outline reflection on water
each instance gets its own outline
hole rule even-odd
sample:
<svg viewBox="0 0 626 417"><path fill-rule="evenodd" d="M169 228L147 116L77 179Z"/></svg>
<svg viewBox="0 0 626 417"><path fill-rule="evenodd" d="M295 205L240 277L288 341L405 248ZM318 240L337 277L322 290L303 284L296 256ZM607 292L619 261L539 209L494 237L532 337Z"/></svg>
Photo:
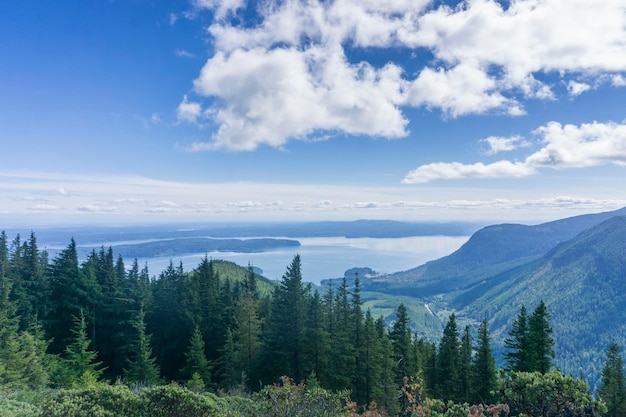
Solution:
<svg viewBox="0 0 626 417"><path fill-rule="evenodd" d="M210 258L228 260L243 266L250 264L263 270L263 275L271 279L279 280L296 254L301 254L303 280L318 284L322 279L342 277L346 270L355 267L369 267L380 273L390 273L410 269L426 262L450 254L467 241L469 237L425 236L420 237L398 238L392 239L327 237L323 238L295 238L302 243L299 248L280 249L268 252L247 254L224 252L213 252L207 254ZM157 275L167 267L170 262L169 258L160 258L140 259L140 264L147 262L151 275ZM176 266L181 260L186 271L196 267L205 253L175 257L171 259Z"/></svg>

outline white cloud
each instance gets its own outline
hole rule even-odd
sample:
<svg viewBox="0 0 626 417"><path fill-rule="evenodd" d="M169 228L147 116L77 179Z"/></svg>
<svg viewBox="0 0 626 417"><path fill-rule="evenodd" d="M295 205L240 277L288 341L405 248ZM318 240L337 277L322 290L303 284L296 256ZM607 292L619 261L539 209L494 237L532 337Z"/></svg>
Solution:
<svg viewBox="0 0 626 417"><path fill-rule="evenodd" d="M502 137L492 136L481 140L480 143L488 143L489 149L485 152L489 155L493 155L502 152L507 152L515 150L524 147L530 146L530 142L525 141L521 136L517 135L516 136L506 137Z"/></svg>
<svg viewBox="0 0 626 417"><path fill-rule="evenodd" d="M235 12L241 8L245 6L245 0L195 0L194 2L196 7L209 9L214 11L217 19L222 19Z"/></svg>
<svg viewBox="0 0 626 417"><path fill-rule="evenodd" d="M183 49L176 49L175 52L174 52L177 57L190 58L196 57L195 56L195 55Z"/></svg>
<svg viewBox="0 0 626 417"><path fill-rule="evenodd" d="M63 173L35 173L17 174L0 172L0 184L12 183L16 188L3 191L0 197L3 202L0 220L7 224L20 225L31 228L39 224L70 225L83 223L90 224L143 224L155 222L214 222L348 220L361 219L366 212L368 218L408 220L465 221L480 219L553 219L581 213L616 209L626 205L626 192L619 192L621 183L618 179L600 183L582 176L575 182L552 185L542 183L528 190L521 188L502 189L461 186L436 187L429 185L414 189L399 184L395 186L344 186L329 184L234 183L192 183L165 181L139 177L82 176ZM6 194L24 190L38 191L53 188L68 188L71 184L72 198L51 195L50 201L15 199ZM211 196L210 202L199 203L198 196Z"/></svg>
<svg viewBox="0 0 626 417"><path fill-rule="evenodd" d="M306 138L321 131L340 131L350 134L365 134L388 137L401 137L407 134L405 127L407 122L398 107L402 100L400 69L392 64L377 70L368 64L350 65L341 51L331 54L319 47L313 47L303 51L294 48L238 50L229 55L218 53L205 65L199 77L195 82L195 88L201 95L219 97L224 105L215 111L215 119L220 125L211 144L194 143L190 150L202 150L208 148L223 149L239 151L255 149L262 144L278 147L284 145L289 138ZM309 68L315 68L315 74L309 73ZM199 105L193 115L200 114Z"/></svg>
<svg viewBox="0 0 626 417"><path fill-rule="evenodd" d="M196 102L190 102L185 94L182 101L179 105L177 109L177 117L178 121L183 121L193 123L197 123L198 118L202 115L202 108L200 103Z"/></svg>
<svg viewBox="0 0 626 417"><path fill-rule="evenodd" d="M452 117L493 112L515 116L525 114L522 99L553 100L557 98L550 82L566 85L572 98L600 84L624 86L621 72L626 71L626 11L621 0L517 0L504 6L496 0L465 0L453 8L426 0L383 2L372 0L287 0L280 2L264 0L246 5L243 0L196 0L194 4L200 10L210 10L215 18L208 29L216 52L207 61L195 83L196 101L184 98L178 109L178 120L196 123L200 117L212 117L219 127L207 143L197 142L189 150L225 149L239 151L256 149L261 144L280 148L291 139L318 137L325 132L338 132L395 138L407 135L407 122L402 109L409 106L437 109ZM433 54L433 59L416 68L389 61L382 69L365 61L355 62L346 57L348 44L355 48L389 48L404 47ZM252 26L239 11L245 7L257 14ZM208 101L208 113L202 112L204 98ZM589 83L575 81L582 77Z"/></svg>
<svg viewBox="0 0 626 417"><path fill-rule="evenodd" d="M626 86L626 80L621 74L617 74L612 76L612 82L613 86L618 87L622 87Z"/></svg>
<svg viewBox="0 0 626 417"><path fill-rule="evenodd" d="M456 162L448 163L433 163L421 166L410 172L406 175L402 182L406 184L424 183L442 179L520 177L536 174L539 168L563 169L568 168L580 168L612 164L626 167L626 124L593 122L578 126L569 124L564 126L557 122L550 122L532 132L542 138L543 147L530 155L522 162L513 162L504 160L489 164L478 163L470 164L464 164Z"/></svg>
<svg viewBox="0 0 626 417"><path fill-rule="evenodd" d="M51 211L59 209L60 208L55 205L49 204L37 204L31 207L30 206L30 210L37 211Z"/></svg>
<svg viewBox="0 0 626 417"><path fill-rule="evenodd" d="M626 165L626 124L592 122L578 126L569 124L565 125L555 122L551 122L535 130L535 133L543 137L544 147L526 159L526 165L534 167L569 168L578 168L611 164Z"/></svg>
<svg viewBox="0 0 626 417"><path fill-rule="evenodd" d="M571 80L570 80L567 85L567 89L571 97L572 96L577 96L589 90L591 87L590 85L586 83L582 83Z"/></svg>
<svg viewBox="0 0 626 417"><path fill-rule="evenodd" d="M406 184L426 183L434 180L443 179L478 178L519 177L531 175L535 173L534 169L522 163L503 160L489 164L478 163L470 164L464 164L456 162L448 163L434 163L421 166L407 174L402 182Z"/></svg>

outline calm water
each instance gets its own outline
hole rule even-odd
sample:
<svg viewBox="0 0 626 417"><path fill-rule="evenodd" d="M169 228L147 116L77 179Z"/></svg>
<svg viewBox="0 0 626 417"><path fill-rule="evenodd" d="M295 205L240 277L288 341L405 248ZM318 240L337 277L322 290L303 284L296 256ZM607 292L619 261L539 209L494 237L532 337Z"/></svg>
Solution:
<svg viewBox="0 0 626 417"><path fill-rule="evenodd" d="M369 267L380 273L390 273L410 269L431 260L450 254L467 241L469 237L428 236L390 239L360 238L355 239L338 237L314 238L294 238L302 243L300 247L261 253L246 254L223 252L208 253L209 258L228 260L243 266L250 264L263 270L263 275L271 279L279 280L296 254L300 254L304 281L318 283L323 279L343 277L345 271L354 267ZM171 260L167 258L140 259L140 265L147 261L151 276L157 275L167 267ZM181 260L185 270L192 270L206 254L202 253L171 258L176 267Z"/></svg>

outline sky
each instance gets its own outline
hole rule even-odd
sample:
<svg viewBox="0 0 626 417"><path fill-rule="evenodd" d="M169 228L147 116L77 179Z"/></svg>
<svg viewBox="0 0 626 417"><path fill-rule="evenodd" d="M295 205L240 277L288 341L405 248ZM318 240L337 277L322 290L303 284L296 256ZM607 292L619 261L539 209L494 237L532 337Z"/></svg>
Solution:
<svg viewBox="0 0 626 417"><path fill-rule="evenodd" d="M626 207L626 3L622 0L386 0L91 0L75 1L5 0L0 3L0 227L53 225L389 219L409 221L453 221L536 222Z"/></svg>

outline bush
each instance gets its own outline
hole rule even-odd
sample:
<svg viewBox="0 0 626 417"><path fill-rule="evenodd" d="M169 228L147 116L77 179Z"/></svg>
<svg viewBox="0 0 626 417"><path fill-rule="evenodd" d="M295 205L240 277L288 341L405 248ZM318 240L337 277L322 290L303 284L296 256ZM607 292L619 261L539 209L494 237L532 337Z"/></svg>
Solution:
<svg viewBox="0 0 626 417"><path fill-rule="evenodd" d="M61 390L57 396L43 405L40 417L82 417L86 416L95 417L141 417L144 408L140 397L131 391L127 386L121 385L113 385L100 384L82 389Z"/></svg>

